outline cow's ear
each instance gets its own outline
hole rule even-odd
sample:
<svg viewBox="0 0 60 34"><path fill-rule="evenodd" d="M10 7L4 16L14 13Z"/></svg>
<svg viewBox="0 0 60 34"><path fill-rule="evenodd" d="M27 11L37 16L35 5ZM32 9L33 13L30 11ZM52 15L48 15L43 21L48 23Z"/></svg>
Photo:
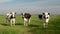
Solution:
<svg viewBox="0 0 60 34"><path fill-rule="evenodd" d="M12 13L13 12L9 13L12 14Z"/></svg>
<svg viewBox="0 0 60 34"><path fill-rule="evenodd" d="M16 14L16 13L15 12L15 14Z"/></svg>
<svg viewBox="0 0 60 34"><path fill-rule="evenodd" d="M42 14L45 15L45 13Z"/></svg>
<svg viewBox="0 0 60 34"><path fill-rule="evenodd" d="M47 14L50 15L50 13Z"/></svg>

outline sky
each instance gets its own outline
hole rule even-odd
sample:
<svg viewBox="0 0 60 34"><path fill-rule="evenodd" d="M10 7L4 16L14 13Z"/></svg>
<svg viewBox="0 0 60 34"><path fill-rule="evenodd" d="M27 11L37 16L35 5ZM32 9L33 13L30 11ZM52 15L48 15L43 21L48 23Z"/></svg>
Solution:
<svg viewBox="0 0 60 34"><path fill-rule="evenodd" d="M41 14L41 13L46 11L51 13L52 14L60 14L60 0L0 0L0 14L6 14L8 12L17 12L15 13L19 14L23 12L26 12L34 14Z"/></svg>

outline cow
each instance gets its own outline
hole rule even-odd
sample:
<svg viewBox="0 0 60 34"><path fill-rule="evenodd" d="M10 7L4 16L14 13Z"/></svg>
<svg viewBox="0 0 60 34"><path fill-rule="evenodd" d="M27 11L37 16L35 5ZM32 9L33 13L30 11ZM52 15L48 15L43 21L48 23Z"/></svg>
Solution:
<svg viewBox="0 0 60 34"><path fill-rule="evenodd" d="M48 27L49 17L50 19L50 13L46 12L44 13L43 13L39 15L38 14L39 19L42 19L44 23L43 22L43 27L46 28Z"/></svg>
<svg viewBox="0 0 60 34"><path fill-rule="evenodd" d="M31 15L30 13L21 13L23 21L24 21L24 26L26 26L30 25Z"/></svg>
<svg viewBox="0 0 60 34"><path fill-rule="evenodd" d="M15 26L15 14L17 13L14 12L10 12L12 13L7 13L6 16L7 22L9 22L9 25L12 26L12 25Z"/></svg>

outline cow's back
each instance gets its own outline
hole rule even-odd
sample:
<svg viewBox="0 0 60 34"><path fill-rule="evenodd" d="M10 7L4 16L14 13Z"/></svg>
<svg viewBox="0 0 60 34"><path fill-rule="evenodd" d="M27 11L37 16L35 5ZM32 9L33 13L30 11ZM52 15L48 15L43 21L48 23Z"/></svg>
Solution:
<svg viewBox="0 0 60 34"><path fill-rule="evenodd" d="M24 14L25 18L30 19L31 15L32 14L26 13L25 12L25 16Z"/></svg>

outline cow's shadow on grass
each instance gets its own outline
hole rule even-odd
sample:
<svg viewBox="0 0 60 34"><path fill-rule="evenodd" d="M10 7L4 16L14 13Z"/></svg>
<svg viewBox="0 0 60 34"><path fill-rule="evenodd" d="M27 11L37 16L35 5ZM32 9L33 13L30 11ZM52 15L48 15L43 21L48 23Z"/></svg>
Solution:
<svg viewBox="0 0 60 34"><path fill-rule="evenodd" d="M0 25L7 26L8 26L8 24L2 24Z"/></svg>
<svg viewBox="0 0 60 34"><path fill-rule="evenodd" d="M32 24L28 25L28 27L40 27L40 25L37 25ZM9 26L9 24L5 23L0 25L6 26ZM24 25L21 23L17 23L14 25Z"/></svg>
<svg viewBox="0 0 60 34"><path fill-rule="evenodd" d="M8 24L4 23L6 24L2 24L0 25L6 26L10 26L10 24ZM18 23L14 24L17 25L22 25L24 24Z"/></svg>
<svg viewBox="0 0 60 34"><path fill-rule="evenodd" d="M17 25L22 25L24 24L18 23L14 24Z"/></svg>
<svg viewBox="0 0 60 34"><path fill-rule="evenodd" d="M30 24L29 27L39 27L39 25L36 25Z"/></svg>

